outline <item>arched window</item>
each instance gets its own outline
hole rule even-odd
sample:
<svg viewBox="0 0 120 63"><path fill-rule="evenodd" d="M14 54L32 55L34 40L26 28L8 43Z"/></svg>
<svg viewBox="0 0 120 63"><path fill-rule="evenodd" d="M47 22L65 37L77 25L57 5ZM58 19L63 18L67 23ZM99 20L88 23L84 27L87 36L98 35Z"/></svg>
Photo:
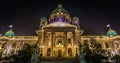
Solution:
<svg viewBox="0 0 120 63"><path fill-rule="evenodd" d="M108 43L105 43L105 48L109 48L109 47Z"/></svg>
<svg viewBox="0 0 120 63"><path fill-rule="evenodd" d="M7 42L6 42L2 44L2 48L6 48L7 44Z"/></svg>
<svg viewBox="0 0 120 63"><path fill-rule="evenodd" d="M61 45L62 43L62 41L60 39L58 42L58 45Z"/></svg>

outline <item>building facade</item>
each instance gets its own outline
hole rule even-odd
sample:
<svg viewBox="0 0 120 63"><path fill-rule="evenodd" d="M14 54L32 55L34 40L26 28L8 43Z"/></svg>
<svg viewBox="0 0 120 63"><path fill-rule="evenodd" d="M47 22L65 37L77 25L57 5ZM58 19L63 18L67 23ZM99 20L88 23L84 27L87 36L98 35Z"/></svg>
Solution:
<svg viewBox="0 0 120 63"><path fill-rule="evenodd" d="M71 18L70 14L63 8L61 4L57 6L59 7L57 8L51 13L49 18L44 17L40 19L40 23L39 30L36 30L36 34L37 32L38 36L15 36L15 34L12 29L11 29L5 33L6 34L0 36L0 49L1 55L7 55L16 54L17 52L17 51L21 50L23 45L26 43L31 44L31 45L36 43L38 40L38 46L40 49L40 53L41 53L43 57L75 57L78 53L79 55L79 42L82 43L86 42L89 43L91 42L91 38L95 40L102 45L102 49L112 51L114 51L114 53L119 54L120 52L120 36L116 34L116 32L114 30L110 29L107 33L108 36L104 35L81 35L86 31L81 30L80 27L79 23L79 19L80 18L76 17Z"/></svg>

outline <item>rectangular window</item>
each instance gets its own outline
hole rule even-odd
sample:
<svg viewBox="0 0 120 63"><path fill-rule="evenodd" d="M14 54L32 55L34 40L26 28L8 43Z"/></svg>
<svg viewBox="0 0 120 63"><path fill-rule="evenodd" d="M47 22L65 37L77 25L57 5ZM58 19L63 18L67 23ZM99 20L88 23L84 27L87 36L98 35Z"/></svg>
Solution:
<svg viewBox="0 0 120 63"><path fill-rule="evenodd" d="M109 48L109 47L108 43L105 43L105 48Z"/></svg>
<svg viewBox="0 0 120 63"><path fill-rule="evenodd" d="M114 44L115 48L119 48L119 43L116 43Z"/></svg>
<svg viewBox="0 0 120 63"><path fill-rule="evenodd" d="M42 25L45 25L45 22L42 22Z"/></svg>
<svg viewBox="0 0 120 63"><path fill-rule="evenodd" d="M71 43L71 38L68 38L68 43Z"/></svg>

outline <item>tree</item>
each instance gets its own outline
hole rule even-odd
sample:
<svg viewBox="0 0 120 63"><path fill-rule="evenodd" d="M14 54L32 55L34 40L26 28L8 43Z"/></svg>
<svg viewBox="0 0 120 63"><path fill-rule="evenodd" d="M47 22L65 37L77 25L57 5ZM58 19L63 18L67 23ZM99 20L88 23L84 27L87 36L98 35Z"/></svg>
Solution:
<svg viewBox="0 0 120 63"><path fill-rule="evenodd" d="M89 44L87 40L85 41L84 42L84 50L83 48L84 52L85 54L86 52L85 60L86 58L87 63L97 63L101 61L103 57L101 53L102 52L102 48L100 43L99 43L94 39L92 37Z"/></svg>
<svg viewBox="0 0 120 63"><path fill-rule="evenodd" d="M12 55L9 57L9 61L11 58L13 61L13 63L30 63L31 57L33 52L34 46L29 44L25 44L21 50L17 52L19 53L17 54Z"/></svg>
<svg viewBox="0 0 120 63"><path fill-rule="evenodd" d="M115 55L112 59L116 60L116 63L120 63L120 55Z"/></svg>

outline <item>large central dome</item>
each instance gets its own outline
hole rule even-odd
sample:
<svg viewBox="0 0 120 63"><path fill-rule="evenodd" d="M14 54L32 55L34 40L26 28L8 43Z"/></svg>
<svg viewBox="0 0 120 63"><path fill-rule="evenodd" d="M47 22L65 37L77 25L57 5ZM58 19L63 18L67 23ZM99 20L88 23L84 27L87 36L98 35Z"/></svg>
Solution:
<svg viewBox="0 0 120 63"><path fill-rule="evenodd" d="M51 23L56 22L59 21L57 22L62 22L71 23L71 19L69 14L64 8L63 9L61 4L60 4L57 6L59 7L52 11L52 12L50 16L49 21Z"/></svg>
<svg viewBox="0 0 120 63"><path fill-rule="evenodd" d="M60 12L67 14L69 13L63 8L62 7L61 3L60 5L59 3L58 8L57 8L51 13L54 14Z"/></svg>

